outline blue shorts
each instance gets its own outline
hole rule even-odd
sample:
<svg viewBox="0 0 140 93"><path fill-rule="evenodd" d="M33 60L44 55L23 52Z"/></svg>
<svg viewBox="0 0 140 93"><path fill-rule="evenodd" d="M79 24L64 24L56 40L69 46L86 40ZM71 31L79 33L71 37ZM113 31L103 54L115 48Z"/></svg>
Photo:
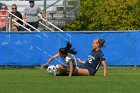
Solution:
<svg viewBox="0 0 140 93"><path fill-rule="evenodd" d="M94 74L98 71L97 70L91 67L89 67L85 65L81 65L77 67L87 69L90 75L96 75Z"/></svg>

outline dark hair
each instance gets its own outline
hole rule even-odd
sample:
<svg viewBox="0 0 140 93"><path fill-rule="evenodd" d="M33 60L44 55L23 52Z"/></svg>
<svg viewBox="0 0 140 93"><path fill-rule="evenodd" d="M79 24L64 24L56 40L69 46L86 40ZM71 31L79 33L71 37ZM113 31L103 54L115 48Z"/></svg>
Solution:
<svg viewBox="0 0 140 93"><path fill-rule="evenodd" d="M11 5L14 6L17 8L17 5L15 4Z"/></svg>
<svg viewBox="0 0 140 93"><path fill-rule="evenodd" d="M98 39L98 44L99 42L100 48L101 48L105 47L104 42L105 44L105 40L103 39Z"/></svg>
<svg viewBox="0 0 140 93"><path fill-rule="evenodd" d="M65 55L67 55L69 53L73 54L77 54L77 50L76 52L75 49L72 48L72 44L69 42L68 41L65 48L61 48L60 47L59 52Z"/></svg>

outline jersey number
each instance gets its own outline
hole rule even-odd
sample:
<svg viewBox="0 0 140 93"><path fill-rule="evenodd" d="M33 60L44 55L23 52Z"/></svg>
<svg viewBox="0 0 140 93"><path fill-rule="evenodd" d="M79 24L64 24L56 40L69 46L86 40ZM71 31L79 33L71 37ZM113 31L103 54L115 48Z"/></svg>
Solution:
<svg viewBox="0 0 140 93"><path fill-rule="evenodd" d="M90 63L92 63L92 58L90 56L88 59L89 64Z"/></svg>

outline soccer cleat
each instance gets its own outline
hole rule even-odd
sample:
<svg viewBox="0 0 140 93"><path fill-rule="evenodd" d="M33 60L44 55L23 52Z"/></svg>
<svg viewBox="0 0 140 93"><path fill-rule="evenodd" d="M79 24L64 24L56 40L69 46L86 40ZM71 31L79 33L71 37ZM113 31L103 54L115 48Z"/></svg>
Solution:
<svg viewBox="0 0 140 93"><path fill-rule="evenodd" d="M42 66L41 64L41 69L43 69L48 68L48 64L43 64Z"/></svg>

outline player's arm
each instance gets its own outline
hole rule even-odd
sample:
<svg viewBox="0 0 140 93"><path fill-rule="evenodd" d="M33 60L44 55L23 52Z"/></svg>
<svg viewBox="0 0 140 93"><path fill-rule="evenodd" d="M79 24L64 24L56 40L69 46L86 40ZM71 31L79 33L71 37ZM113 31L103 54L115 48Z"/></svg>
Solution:
<svg viewBox="0 0 140 93"><path fill-rule="evenodd" d="M70 69L69 76L70 77L71 77L73 72L73 64L71 59L69 62Z"/></svg>
<svg viewBox="0 0 140 93"><path fill-rule="evenodd" d="M48 65L52 60L53 60L58 57L59 57L59 53L56 54L50 58L47 62Z"/></svg>
<svg viewBox="0 0 140 93"><path fill-rule="evenodd" d="M77 60L80 64L84 64L85 62L86 61L81 61L80 57L79 59L78 57Z"/></svg>
<svg viewBox="0 0 140 93"><path fill-rule="evenodd" d="M106 76L107 74L107 65L105 60L102 61L103 69L103 75Z"/></svg>
<svg viewBox="0 0 140 93"><path fill-rule="evenodd" d="M43 67L48 66L49 63L56 58L59 57L59 53L56 54L49 59L44 65L41 66Z"/></svg>

